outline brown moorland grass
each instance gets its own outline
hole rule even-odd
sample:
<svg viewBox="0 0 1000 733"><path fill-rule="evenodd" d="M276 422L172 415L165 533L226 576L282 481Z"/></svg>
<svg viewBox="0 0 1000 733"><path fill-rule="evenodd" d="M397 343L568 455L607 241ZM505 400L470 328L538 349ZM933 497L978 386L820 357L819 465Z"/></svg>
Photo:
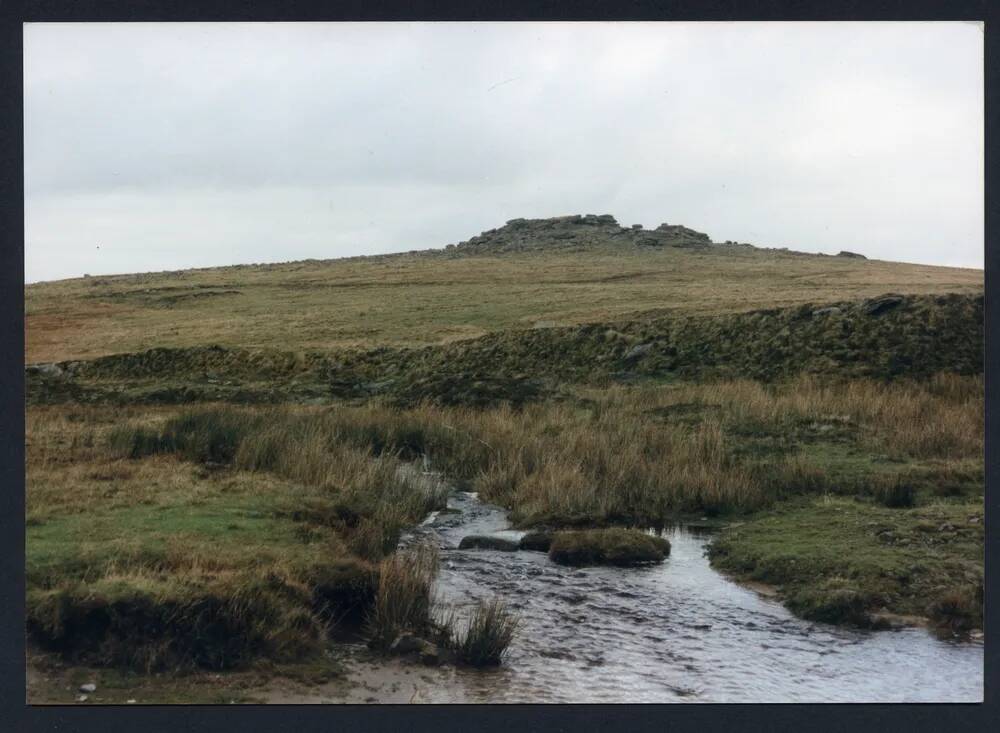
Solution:
<svg viewBox="0 0 1000 733"><path fill-rule="evenodd" d="M473 337L500 330L609 321L640 313L711 314L865 298L891 291L917 294L982 293L983 271L721 247L698 251L667 247L655 251L606 247L590 248L585 255L562 251L480 256L453 256L444 253L301 262L83 278L27 285L25 295L27 363L93 358L105 354L141 351L152 347L181 347L215 344L236 348L271 347L286 350L433 344Z"/></svg>
<svg viewBox="0 0 1000 733"><path fill-rule="evenodd" d="M366 629L373 647L387 651L399 635L405 632L421 635L428 631L432 623L432 610L434 602L434 583L438 570L438 556L436 547L428 544L420 544L413 548L399 552L383 560L380 568L379 583L374 602L366 617Z"/></svg>
<svg viewBox="0 0 1000 733"><path fill-rule="evenodd" d="M884 509L904 528L927 506L942 505L942 526L982 505L982 377L941 376L926 382L823 381L805 378L768 386L746 381L580 390L573 399L486 410L421 406L406 411L385 406L246 408L211 406L181 408L33 407L27 415L27 571L29 628L35 640L70 656L81 654L91 661L149 668L191 663L216 667L238 665L255 656L293 658L321 647L329 623L370 609L377 587L377 562L394 549L400 531L443 502L445 487L408 473L405 462L426 455L444 474L505 506L521 524L583 525L654 524L682 512L726 512L731 516L775 505L779 498L841 496L860 512L876 510L879 487L901 483L912 487L915 509ZM947 566L951 544L946 542L926 562ZM807 558L809 533L790 545ZM796 533L811 526L807 517L795 519Z"/></svg>
<svg viewBox="0 0 1000 733"><path fill-rule="evenodd" d="M344 444L320 456L317 445L302 445L295 464L282 463L269 455L262 416L231 413L179 414L175 411L125 411L132 422L122 426L116 411L92 409L71 411L35 410L28 416L27 593L29 633L36 642L73 660L151 670L186 665L219 668L238 667L258 657L298 661L320 652L330 626L345 621L358 625L373 599L378 579L377 567L370 564L394 549L399 531L440 501L437 487L411 481L391 456L375 457ZM226 468L213 463L218 458L238 459L234 443L225 443L251 424L262 430L259 441L243 441L240 461ZM123 435L139 435L143 450L153 447L153 455L123 448ZM301 436L289 433L287 447Z"/></svg>

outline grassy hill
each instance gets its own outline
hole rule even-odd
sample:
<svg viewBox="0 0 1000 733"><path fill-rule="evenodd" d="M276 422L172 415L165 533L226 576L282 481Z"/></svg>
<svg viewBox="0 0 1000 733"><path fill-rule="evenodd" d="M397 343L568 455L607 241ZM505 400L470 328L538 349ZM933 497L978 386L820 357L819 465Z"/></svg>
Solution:
<svg viewBox="0 0 1000 733"><path fill-rule="evenodd" d="M676 224L649 230L622 227L605 215L513 222L445 249L375 257L95 277L29 285L25 293L27 363L27 610L31 647L67 663L150 670L184 667L245 668L258 662L321 665L336 622L370 633L401 561L394 553L401 532L444 503L446 487L418 479L411 463L426 459L453 482L509 509L520 527L659 526L682 518L726 525L712 544L712 563L734 576L775 584L794 613L819 621L881 627L903 614L959 634L981 626L983 562L983 272L722 244ZM403 628L389 624L376 633L391 639Z"/></svg>
<svg viewBox="0 0 1000 733"><path fill-rule="evenodd" d="M715 314L858 299L894 292L909 294L982 293L983 271L796 253L737 245L713 245L693 237L657 238L656 230L638 231L611 225L594 226L561 220L541 220L541 232L514 223L449 249L386 256L83 278L28 285L25 294L27 363L91 358L158 347L186 347L215 344L239 348L267 347L290 351L390 345L428 345L470 338L497 331L629 319L637 315Z"/></svg>

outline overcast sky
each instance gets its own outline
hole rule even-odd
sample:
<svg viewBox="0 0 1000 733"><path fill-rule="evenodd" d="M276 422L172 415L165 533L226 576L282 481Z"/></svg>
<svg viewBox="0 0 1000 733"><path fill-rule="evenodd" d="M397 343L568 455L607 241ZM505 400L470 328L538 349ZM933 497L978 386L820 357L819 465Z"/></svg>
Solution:
<svg viewBox="0 0 1000 733"><path fill-rule="evenodd" d="M613 213L623 225L683 224L723 240L833 253L845 248L883 259L983 267L983 37L980 25L968 23L704 23L88 24L25 25L26 280L367 254L445 246L517 217Z"/></svg>

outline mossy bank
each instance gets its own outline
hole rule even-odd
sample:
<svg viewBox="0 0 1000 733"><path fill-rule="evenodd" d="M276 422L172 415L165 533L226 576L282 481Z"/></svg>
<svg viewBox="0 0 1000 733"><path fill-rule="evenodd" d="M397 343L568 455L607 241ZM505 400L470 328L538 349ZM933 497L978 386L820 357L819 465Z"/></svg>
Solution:
<svg viewBox="0 0 1000 733"><path fill-rule="evenodd" d="M980 501L932 501L912 509L887 508L853 498L824 497L793 502L728 526L709 548L712 565L740 579L779 585L784 602L797 615L817 621L875 627L890 626L894 621L917 622L923 619L944 632L965 632L983 627L983 507Z"/></svg>
<svg viewBox="0 0 1000 733"><path fill-rule="evenodd" d="M768 310L720 316L651 318L574 327L517 331L421 349L389 348L331 353L233 349L218 346L156 350L28 367L28 404L73 402L129 404L179 404L202 401L227 401L244 404L293 402L313 404L378 398L406 408L422 401L485 407L507 402L516 406L560 393L569 384L603 385L644 380L709 380L741 378L775 381L806 373L830 377L925 378L942 371L964 374L981 374L983 355L983 301L981 296L899 296L890 294L863 301Z"/></svg>

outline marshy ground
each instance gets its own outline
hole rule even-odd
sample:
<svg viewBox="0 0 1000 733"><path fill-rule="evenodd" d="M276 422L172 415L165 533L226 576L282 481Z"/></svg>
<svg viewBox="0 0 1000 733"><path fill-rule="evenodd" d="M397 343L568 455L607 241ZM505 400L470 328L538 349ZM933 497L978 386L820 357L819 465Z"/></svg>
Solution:
<svg viewBox="0 0 1000 733"><path fill-rule="evenodd" d="M661 527L683 521L719 528L699 549L727 577L775 587L776 596L799 620L863 630L919 622L955 639L973 637L982 626L983 538L982 273L719 246L641 250L440 254L85 279L27 288L28 340L28 368L26 565L31 701L70 702L83 678L101 677L91 702L251 701L272 683L325 686L328 699L350 697L349 668L332 650L373 641L372 661L405 630L430 638L458 664L510 647L521 664L516 637L496 647L505 613L484 605L453 622L465 635L452 635L430 611L433 568L400 563L399 540L435 511L446 517L455 488L503 509L513 530L557 532L550 551L569 562L618 564L625 549L668 573L674 555L651 539L638 549L614 532L580 534L580 529ZM642 573L643 567L579 572ZM447 481L429 480L419 467L430 467Z"/></svg>

